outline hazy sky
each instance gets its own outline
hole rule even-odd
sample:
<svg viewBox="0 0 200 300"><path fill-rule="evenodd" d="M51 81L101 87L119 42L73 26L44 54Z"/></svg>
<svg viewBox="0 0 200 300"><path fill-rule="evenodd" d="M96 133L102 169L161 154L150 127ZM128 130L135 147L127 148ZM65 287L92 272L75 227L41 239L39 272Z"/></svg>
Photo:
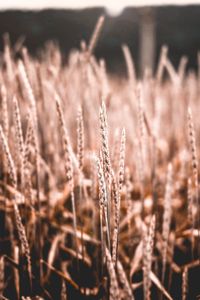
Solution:
<svg viewBox="0 0 200 300"><path fill-rule="evenodd" d="M54 8L80 8L96 6L105 6L110 13L116 14L120 12L125 6L156 5L173 4L179 5L186 4L200 4L200 0L32 0L34 1L28 0L0 0L0 9L8 9L20 8L31 9Z"/></svg>

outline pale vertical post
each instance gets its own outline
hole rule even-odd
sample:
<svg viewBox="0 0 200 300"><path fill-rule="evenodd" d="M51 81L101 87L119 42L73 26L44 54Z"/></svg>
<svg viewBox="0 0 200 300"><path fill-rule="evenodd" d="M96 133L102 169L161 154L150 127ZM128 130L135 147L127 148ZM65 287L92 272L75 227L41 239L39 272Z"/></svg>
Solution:
<svg viewBox="0 0 200 300"><path fill-rule="evenodd" d="M139 35L140 45L139 49L140 57L140 75L143 76L144 74L145 69L147 68L153 71L154 67L155 59L155 48L156 38L155 25L154 10L153 8L141 8L140 11L140 20Z"/></svg>

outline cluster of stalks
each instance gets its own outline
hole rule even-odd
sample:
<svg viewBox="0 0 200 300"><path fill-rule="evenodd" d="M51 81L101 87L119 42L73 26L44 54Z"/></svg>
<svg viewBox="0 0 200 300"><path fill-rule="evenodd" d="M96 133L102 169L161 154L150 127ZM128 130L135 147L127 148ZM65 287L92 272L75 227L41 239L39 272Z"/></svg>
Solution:
<svg viewBox="0 0 200 300"><path fill-rule="evenodd" d="M0 299L40 300L93 299L127 300L140 299L195 299L200 293L198 280L200 273L200 228L198 163L199 159L200 137L200 68L197 75L193 72L186 72L186 58L182 58L177 71L168 59L167 46L163 47L155 76L147 69L141 80L137 78L130 52L126 45L122 45L127 71L127 78L110 76L107 72L105 60L96 60L93 54L105 17L100 17L88 44L81 41L80 50L72 50L67 64L63 64L63 58L57 46L50 42L37 59L32 57L21 43L11 47L9 39L5 38L4 50L0 57L0 258Z"/></svg>

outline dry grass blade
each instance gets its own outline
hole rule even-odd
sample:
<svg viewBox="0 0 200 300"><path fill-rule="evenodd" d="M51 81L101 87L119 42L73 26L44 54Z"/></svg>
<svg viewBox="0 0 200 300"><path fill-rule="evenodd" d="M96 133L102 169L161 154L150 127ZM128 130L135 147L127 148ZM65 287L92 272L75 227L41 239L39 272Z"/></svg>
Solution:
<svg viewBox="0 0 200 300"><path fill-rule="evenodd" d="M158 288L163 293L167 299L172 300L173 300L173 299L163 286L160 281L155 274L151 271L149 275L150 279Z"/></svg>
<svg viewBox="0 0 200 300"><path fill-rule="evenodd" d="M47 265L53 265L55 257L56 257L57 252L59 243L60 243L62 236L58 235L54 238L54 239L51 245L51 247L49 251L48 259L47 263L49 264ZM48 271L47 273L47 277L49 275Z"/></svg>
<svg viewBox="0 0 200 300"><path fill-rule="evenodd" d="M82 234L80 230L77 230L77 238L79 239L83 239L84 241L85 242L90 243L96 245L100 245L100 244L99 240L96 239L91 237L91 236L85 233L84 231ZM62 226L60 227L59 227L62 232L68 233L73 235L74 233L74 232L71 227L67 226Z"/></svg>
<svg viewBox="0 0 200 300"><path fill-rule="evenodd" d="M130 278L132 278L133 274L139 269L143 256L143 241L140 241L140 242L137 247L136 249L132 260L131 263Z"/></svg>
<svg viewBox="0 0 200 300"><path fill-rule="evenodd" d="M71 286L77 290L78 290L79 287L78 286L74 281L63 273L52 266L50 265L46 262L42 260L41 263L47 266L50 270L54 272L60 277L64 280L66 280Z"/></svg>

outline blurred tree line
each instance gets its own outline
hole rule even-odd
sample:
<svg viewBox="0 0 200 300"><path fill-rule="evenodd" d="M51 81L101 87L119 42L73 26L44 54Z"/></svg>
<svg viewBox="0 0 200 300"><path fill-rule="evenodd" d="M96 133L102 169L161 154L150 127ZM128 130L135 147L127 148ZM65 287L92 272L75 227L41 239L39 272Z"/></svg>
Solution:
<svg viewBox="0 0 200 300"><path fill-rule="evenodd" d="M200 6L164 6L162 7L150 8L151 18L151 22L147 17L147 23L144 23L144 8L127 8L118 16L114 17L107 15L103 30L95 52L98 57L105 57L109 71L114 72L125 72L125 66L121 46L124 43L128 45L134 58L137 71L141 63L141 46L144 49L148 47L142 34L143 30L148 30L152 26L152 31L153 44L151 45L152 57L155 65L158 59L161 46L166 43L169 47L169 57L177 68L181 55L187 55L189 60L188 65L189 68L197 68L197 52L200 47ZM19 37L24 37L24 43L32 54L36 54L39 48L43 47L46 41L50 40L54 40L58 42L63 54L66 59L70 49L79 47L81 39L88 41L98 17L102 14L106 14L105 8L92 8L81 10L58 10L24 11L13 10L5 11L0 11L0 49L2 52L3 46L3 34L8 31L12 45L16 42ZM147 38L149 33L147 31Z"/></svg>

